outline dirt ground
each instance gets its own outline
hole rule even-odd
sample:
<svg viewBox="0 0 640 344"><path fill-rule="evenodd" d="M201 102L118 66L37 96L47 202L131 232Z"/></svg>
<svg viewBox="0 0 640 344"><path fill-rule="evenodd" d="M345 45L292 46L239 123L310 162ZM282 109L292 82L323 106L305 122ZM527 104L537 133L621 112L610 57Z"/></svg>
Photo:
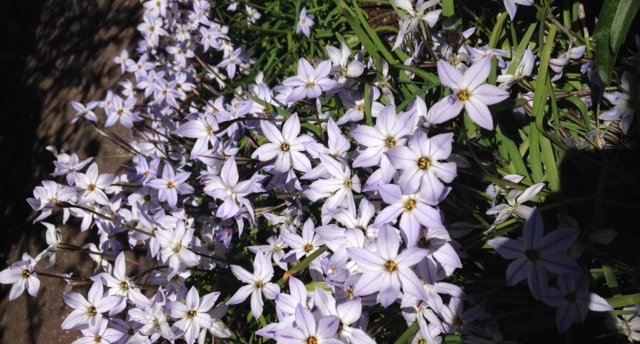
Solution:
<svg viewBox="0 0 640 344"><path fill-rule="evenodd" d="M74 112L70 104L72 100L83 102L102 99L108 89L116 87L121 72L112 60L123 48L132 49L137 39L136 27L140 16L140 4L138 0L34 0L4 1L0 2L0 97L0 176L3 180L0 195L0 230L4 232L0 244L0 270L19 258L24 250L35 256L44 245L44 226L31 224L33 214L25 199L31 196L33 188L53 170L51 154L43 148L48 145L65 146L83 158L99 154L100 171L115 171L121 165L123 151L100 135L88 124L70 125ZM71 343L75 335L61 330L60 325L70 310L61 300L65 283L60 280L41 277L42 286L36 299L24 295L12 302L7 301L9 288L0 284L0 343ZM85 276L91 273L91 264L86 257L67 254L60 256L55 271L73 272ZM86 235L70 227L64 228L64 240L76 244L86 243Z"/></svg>

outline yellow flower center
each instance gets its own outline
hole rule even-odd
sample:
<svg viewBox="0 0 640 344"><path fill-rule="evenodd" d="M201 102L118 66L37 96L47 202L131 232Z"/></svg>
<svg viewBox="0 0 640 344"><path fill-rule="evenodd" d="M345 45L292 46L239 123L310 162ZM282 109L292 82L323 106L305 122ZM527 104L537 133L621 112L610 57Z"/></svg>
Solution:
<svg viewBox="0 0 640 344"><path fill-rule="evenodd" d="M97 309L93 306L89 307L89 308L87 312L88 313L90 317L95 317L97 314Z"/></svg>
<svg viewBox="0 0 640 344"><path fill-rule="evenodd" d="M313 251L314 248L312 244L306 244L304 247L304 251L308 253L312 251Z"/></svg>
<svg viewBox="0 0 640 344"><path fill-rule="evenodd" d="M312 81L308 82L305 85L307 89L310 89L316 86L316 83Z"/></svg>
<svg viewBox="0 0 640 344"><path fill-rule="evenodd" d="M393 272L397 270L397 263L396 263L392 260L388 260L385 264L385 270L389 272Z"/></svg>
<svg viewBox="0 0 640 344"><path fill-rule="evenodd" d="M424 157L424 156L419 159L417 164L420 169L425 170L430 168L431 166L431 161L428 157Z"/></svg>
<svg viewBox="0 0 640 344"><path fill-rule="evenodd" d="M471 95L470 94L467 90L461 90L457 95L458 100L462 102L464 102L468 101Z"/></svg>
<svg viewBox="0 0 640 344"><path fill-rule="evenodd" d="M417 203L415 199L410 199L406 201L404 207L407 211L411 211L416 207L416 203Z"/></svg>
<svg viewBox="0 0 640 344"><path fill-rule="evenodd" d="M192 318L196 316L197 315L197 311L193 309L187 312L187 317Z"/></svg>
<svg viewBox="0 0 640 344"><path fill-rule="evenodd" d="M287 143L282 143L281 146L281 150L284 152L289 152L290 150L290 145Z"/></svg>
<svg viewBox="0 0 640 344"><path fill-rule="evenodd" d="M30 273L31 274L29 270L25 269L22 272L22 278L26 279L30 277Z"/></svg>
<svg viewBox="0 0 640 344"><path fill-rule="evenodd" d="M385 142L385 146L390 149L395 147L396 145L396 141L394 137L390 136L386 138Z"/></svg>
<svg viewBox="0 0 640 344"><path fill-rule="evenodd" d="M98 187L94 184L89 184L87 188L89 192L90 190L91 192L96 190L97 188Z"/></svg>
<svg viewBox="0 0 640 344"><path fill-rule="evenodd" d="M167 183L167 187L168 189L172 189L175 188L176 185L175 184L173 181L171 181Z"/></svg>
<svg viewBox="0 0 640 344"><path fill-rule="evenodd" d="M310 336L312 337L308 337L306 341L307 344L316 344L318 343L318 339L314 336Z"/></svg>

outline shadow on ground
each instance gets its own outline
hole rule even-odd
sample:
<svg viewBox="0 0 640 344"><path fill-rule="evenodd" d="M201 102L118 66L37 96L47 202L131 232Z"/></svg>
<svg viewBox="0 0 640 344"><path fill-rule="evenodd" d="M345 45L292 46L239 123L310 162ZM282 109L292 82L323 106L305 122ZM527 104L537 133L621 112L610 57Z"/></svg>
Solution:
<svg viewBox="0 0 640 344"><path fill-rule="evenodd" d="M3 231L3 239L0 243L0 269L19 258L24 251L34 255L43 247L44 235L41 225L32 225L32 212L25 199L31 196L33 188L52 171L52 155L43 148L48 145L66 146L82 158L100 153L100 169L114 171L120 162L116 157L120 152L116 146L98 136L89 125L74 126L69 123L74 113L70 105L71 100L83 102L102 99L108 89L116 86L120 72L112 60L124 48L131 49L136 38L136 28L140 15L140 5L138 0L101 0L95 1L73 0L25 0L0 2L0 37L3 42L0 49L0 114L4 117L0 129L0 175L3 181L0 196L0 227ZM72 338L58 328L68 311L62 301L63 281L45 280L38 298L22 297L10 304L7 299L8 288L0 286L0 343L70 343ZM59 270L82 271L87 269L76 256L61 256ZM75 230L66 230L65 239L80 244L84 239Z"/></svg>

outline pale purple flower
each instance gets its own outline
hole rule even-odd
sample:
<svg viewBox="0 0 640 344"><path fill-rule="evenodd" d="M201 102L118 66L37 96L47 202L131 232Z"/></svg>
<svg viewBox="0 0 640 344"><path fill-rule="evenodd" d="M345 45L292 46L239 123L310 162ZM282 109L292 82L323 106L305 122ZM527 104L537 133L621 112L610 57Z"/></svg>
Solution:
<svg viewBox="0 0 640 344"><path fill-rule="evenodd" d="M423 191L415 193L404 192L399 185L392 184L378 186L380 194L384 202L388 204L377 216L374 224L375 228L387 223L394 223L400 215L399 226L404 237L407 246L411 247L417 244L420 234L420 227L423 226L429 228L444 228L440 213L430 205L437 204L439 200L433 200L427 193Z"/></svg>
<svg viewBox="0 0 640 344"><path fill-rule="evenodd" d="M238 48L232 52L225 55L221 62L216 65L217 68L225 68L230 79L233 79L236 73L236 70L240 64L241 65L245 63L245 59L242 54L242 48Z"/></svg>
<svg viewBox="0 0 640 344"><path fill-rule="evenodd" d="M331 316L338 318L340 322L338 333L339 337L348 343L371 344L375 344L375 342L366 332L359 328L352 326L360 320L362 313L362 304L360 299L348 300L338 303L330 293L321 288L317 288L313 294L314 303L321 315L326 317Z"/></svg>
<svg viewBox="0 0 640 344"><path fill-rule="evenodd" d="M430 0L426 1L422 0L418 0L414 8L411 0L393 0L393 4L397 7L402 9L405 13L400 19L400 27L392 50L394 50L401 46L404 41L405 36L418 30L420 22L423 22L432 28L437 22L441 14L442 10L431 9L441 1L439 0Z"/></svg>
<svg viewBox="0 0 640 344"><path fill-rule="evenodd" d="M74 116L71 122L72 124L77 122L81 117L91 122L96 123L97 121L97 116L93 111L99 104L99 102L93 101L89 102L87 105L74 101L71 102L73 108L78 112Z"/></svg>
<svg viewBox="0 0 640 344"><path fill-rule="evenodd" d="M388 105L381 111L376 120L375 126L359 125L351 132L352 136L357 143L368 148L360 152L353 163L353 167L366 167L378 165L383 154L397 146L404 145L406 138L411 132L413 128L409 123L413 123L413 113L405 113L398 116L393 105Z"/></svg>
<svg viewBox="0 0 640 344"><path fill-rule="evenodd" d="M363 74L365 66L359 61L355 59L349 63L349 59L352 53L347 44L342 40L340 49L330 46L325 47L333 65L332 71L339 76L337 82L344 85L348 78L356 78Z"/></svg>
<svg viewBox="0 0 640 344"><path fill-rule="evenodd" d="M446 188L443 182L450 183L456 176L456 163L443 161L448 158L452 151L453 134L451 133L437 135L430 138L422 131L418 131L409 139L408 146L401 146L389 151L387 154L396 169L400 169L403 171L398 181L399 185L405 190L409 192L425 191L431 200L436 200L440 198Z"/></svg>
<svg viewBox="0 0 640 344"><path fill-rule="evenodd" d="M556 325L560 333L565 332L574 323L582 322L586 319L588 310L594 311L605 312L613 310L606 300L596 294L589 291L586 276L584 275L575 276L569 275L560 275L557 279L557 284L558 288L549 288L543 297L543 301L552 306L557 307L556 318Z"/></svg>
<svg viewBox="0 0 640 344"><path fill-rule="evenodd" d="M156 302L151 307L144 309L136 308L129 310L129 315L132 320L142 325L140 329L139 328L140 333L146 336L159 335L167 339L172 339L173 335L171 328L168 322L168 318L163 309L163 304Z"/></svg>
<svg viewBox="0 0 640 344"><path fill-rule="evenodd" d="M276 171L284 173L289 171L292 167L296 170L303 172L308 172L311 168L311 163L307 157L302 153L305 150L304 143L312 141L312 138L306 135L299 136L300 132L300 121L297 114L292 114L290 118L286 120L282 127L282 132L274 125L267 121L261 121L260 125L263 133L270 142L262 145L252 153L252 158L262 161L268 161L275 158L274 165Z"/></svg>
<svg viewBox="0 0 640 344"><path fill-rule="evenodd" d="M55 166L55 171L50 175L54 176L58 176L65 175L67 183L71 186L75 185L76 177L77 173L81 170L88 164L92 161L92 157L81 161L76 153L72 153L70 156L66 154L61 154L57 156L59 158L53 162Z"/></svg>
<svg viewBox="0 0 640 344"><path fill-rule="evenodd" d="M148 182L149 186L159 191L158 197L160 201L165 201L173 208L175 207L178 201L178 194L191 194L193 191L193 187L186 183L191 173L187 172L181 172L176 175L171 165L165 163L162 174L162 177L153 179Z"/></svg>
<svg viewBox="0 0 640 344"><path fill-rule="evenodd" d="M386 225L379 231L376 245L377 253L364 248L354 247L347 248L347 252L350 258L358 264L364 271L354 286L353 294L360 296L368 295L378 292L377 301L385 308L392 304L401 295L401 290L420 299L425 298L422 283L411 267L421 261L427 254L426 250L416 247L406 248L400 252L400 242L396 230Z"/></svg>
<svg viewBox="0 0 640 344"><path fill-rule="evenodd" d="M444 98L434 105L432 109L436 113L430 120L435 124L442 123L458 115L464 107L472 121L481 127L489 130L493 130L493 120L487 105L491 105L502 101L509 97L509 93L485 82L490 72L491 66L491 56L480 60L467 69L464 74L442 59L437 62L438 75L443 85L449 87L453 90L453 94Z"/></svg>
<svg viewBox="0 0 640 344"><path fill-rule="evenodd" d="M12 301L19 297L26 289L30 296L36 296L40 286L40 282L35 271L36 260L31 257L28 253L23 253L21 261L16 262L6 269L0 272L0 283L5 284L13 284L9 296L9 300Z"/></svg>
<svg viewBox="0 0 640 344"><path fill-rule="evenodd" d="M614 107L611 109L604 112L599 115L599 119L609 121L619 120L619 127L625 135L629 130L633 121L634 108L633 104L634 100L630 94L632 87L632 75L625 71L622 76L620 87L622 92L605 93L604 96Z"/></svg>
<svg viewBox="0 0 640 344"><path fill-rule="evenodd" d="M243 206L253 217L253 207L250 202L245 196L252 192L254 180L247 180L238 182L239 178L236 162L234 157L230 157L223 165L219 176L214 175L205 181L204 192L216 199L223 201L216 212L216 216L223 219L227 219L235 217L241 211Z"/></svg>
<svg viewBox="0 0 640 344"><path fill-rule="evenodd" d="M197 338L201 328L207 329L212 326L212 318L208 313L213 307L216 301L219 296L219 292L215 292L204 295L201 300L196 288L192 286L188 293L184 302L175 301L167 304L171 317L178 320L172 325L183 334L185 341L189 344L193 344Z"/></svg>
<svg viewBox="0 0 640 344"><path fill-rule="evenodd" d="M92 163L88 168L86 173L77 173L75 178L76 186L84 191L80 196L81 199L86 202L95 202L104 205L109 205L109 199L103 190L110 186L116 177L112 174L99 174L98 170L98 166L96 163Z"/></svg>
<svg viewBox="0 0 640 344"><path fill-rule="evenodd" d="M112 100L112 105L104 108L107 116L104 126L109 127L114 125L119 121L122 125L129 129L133 127L134 122L142 120L138 113L133 111L136 101L136 97L129 97L124 100L118 96L114 96Z"/></svg>
<svg viewBox="0 0 640 344"><path fill-rule="evenodd" d="M547 271L558 274L582 274L582 271L575 261L564 253L574 244L579 232L572 228L560 228L548 234L543 236L544 226L542 216L536 208L525 222L522 235L516 240L505 237L491 239L487 243L499 253L504 259L515 260L507 267L506 276L508 285L514 285L527 278L530 291L536 299L541 299L548 290L548 276Z"/></svg>
<svg viewBox="0 0 640 344"><path fill-rule="evenodd" d="M296 34L299 34L301 31L306 37L310 37L310 29L314 26L313 15L307 13L306 7L303 7L300 12L298 21L296 29Z"/></svg>
<svg viewBox="0 0 640 344"><path fill-rule="evenodd" d="M62 329L84 329L100 324L103 318L103 313L110 312L121 302L120 297L116 296L105 296L103 292L103 285L99 282L94 282L89 290L87 298L76 292L65 294L64 299L66 304L74 309L67 317L61 325Z"/></svg>
<svg viewBox="0 0 640 344"><path fill-rule="evenodd" d="M280 289L277 284L270 282L274 275L274 271L270 261L265 254L257 253L253 264L254 270L253 274L238 265L231 265L230 268L235 277L242 282L247 284L239 289L225 304L231 305L238 304L246 300L247 297L251 297L250 307L255 319L259 318L262 314L264 302L262 298L262 293L268 299L274 299L280 293Z"/></svg>
<svg viewBox="0 0 640 344"><path fill-rule="evenodd" d="M320 62L315 70L305 58L300 58L298 62L297 75L284 80L282 85L293 88L293 89L287 98L287 102L294 103L305 98L313 99L320 97L321 93L332 89L337 85L336 81L328 77L331 71L332 63L328 60Z"/></svg>
<svg viewBox="0 0 640 344"><path fill-rule="evenodd" d="M114 307L121 311L125 308L127 299L139 306L149 307L148 299L142 294L140 290L126 274L126 260L124 252L121 252L117 257L114 263L111 273L104 272L98 275L98 276L109 289L108 295L112 295L121 296L121 305Z"/></svg>
<svg viewBox="0 0 640 344"><path fill-rule="evenodd" d="M298 260L311 254L319 248L323 243L319 236L315 232L315 227L311 218L308 218L304 223L301 235L294 233L286 232L282 234L282 239L292 250L283 258L287 262L291 256Z"/></svg>
<svg viewBox="0 0 640 344"><path fill-rule="evenodd" d="M326 178L315 180L304 193L307 198L314 202L320 199L326 198L323 208L329 209L346 208L355 209L355 203L352 191L361 192L361 184L357 175L352 175L351 170L347 164L338 161L327 155L322 154L320 157L321 164L326 170L330 176Z"/></svg>
<svg viewBox="0 0 640 344"><path fill-rule="evenodd" d="M194 228L190 228L186 229L183 221L176 221L174 229L157 230L155 233L156 238L160 247L160 253L162 260L168 264L171 269L170 278L181 270L181 267L189 267L198 265L199 261L199 257L190 249L192 243L194 232Z"/></svg>
<svg viewBox="0 0 640 344"><path fill-rule="evenodd" d="M355 209L342 209L333 215L334 219L348 229L353 228L361 230L370 239L376 239L378 229L373 226L371 222L376 212L375 206L366 198L362 198L360 202L356 213Z"/></svg>
<svg viewBox="0 0 640 344"><path fill-rule="evenodd" d="M163 27L163 19L148 12L143 15L143 23L139 24L137 28L143 35L150 46L157 46L159 42L160 36L165 36L169 34Z"/></svg>
<svg viewBox="0 0 640 344"><path fill-rule="evenodd" d="M629 342L633 343L640 340L640 314L638 313L639 307L637 304L632 306L626 307L623 310L630 313L621 315L621 318L615 316L615 323L607 325L612 325L618 332L626 336Z"/></svg>
<svg viewBox="0 0 640 344"><path fill-rule="evenodd" d="M440 337L441 331L440 327L433 323L427 324L426 320L422 316L418 316L417 320L419 327L418 331L412 340L410 344L421 344L425 343L430 344L438 344L442 343L442 337Z"/></svg>
<svg viewBox="0 0 640 344"><path fill-rule="evenodd" d="M534 208L523 205L523 203L530 201L536 197L546 185L543 183L537 183L524 190L511 190L506 196L507 204L500 204L489 209L486 213L488 215L497 215L494 224L499 224L505 221L512 216L516 216L522 219L528 219L533 211Z"/></svg>
<svg viewBox="0 0 640 344"><path fill-rule="evenodd" d="M344 343L336 337L340 322L337 317L331 316L316 319L310 310L301 305L298 305L295 312L295 327L288 327L278 331L275 337L278 344L307 344L311 343L318 344L339 344Z"/></svg>
<svg viewBox="0 0 640 344"><path fill-rule="evenodd" d="M115 344L123 337L122 333L112 328L108 328L109 322L105 319L101 319L87 328L82 330L81 332L84 337L75 340L70 344Z"/></svg>
<svg viewBox="0 0 640 344"><path fill-rule="evenodd" d="M508 64L502 72L503 74L497 77L497 82L500 82L499 88L508 90L512 84L527 77L531 75L534 66L536 58L531 49L527 48L524 52L520 62L515 70L514 74L506 74L508 68Z"/></svg>

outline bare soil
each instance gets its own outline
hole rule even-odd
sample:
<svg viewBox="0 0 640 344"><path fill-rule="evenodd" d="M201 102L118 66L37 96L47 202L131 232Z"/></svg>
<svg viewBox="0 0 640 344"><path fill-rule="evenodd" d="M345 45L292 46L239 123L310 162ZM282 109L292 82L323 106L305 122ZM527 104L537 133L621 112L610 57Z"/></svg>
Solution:
<svg viewBox="0 0 640 344"><path fill-rule="evenodd" d="M101 172L115 172L124 160L124 151L101 136L88 124L70 125L74 112L70 104L72 100L83 102L102 99L108 89L116 87L121 73L113 59L123 49L133 49L137 36L136 27L140 17L140 4L138 0L23 0L18 1L0 1L0 107L0 175L2 182L0 197L0 229L3 233L0 243L0 271L26 251L35 256L45 246L43 225L31 223L34 217L25 199L31 196L33 188L53 170L52 155L44 149L48 145L67 148L82 157L97 156ZM60 280L41 277L42 286L36 299L24 295L12 302L8 301L9 286L0 285L0 343L71 343L78 334L60 330L60 325L71 309L63 304L62 295L66 284ZM93 265L88 257L67 253L59 256L55 271L72 272L85 277L91 274ZM77 244L86 243L88 233L80 233L73 222L63 228L65 241Z"/></svg>

